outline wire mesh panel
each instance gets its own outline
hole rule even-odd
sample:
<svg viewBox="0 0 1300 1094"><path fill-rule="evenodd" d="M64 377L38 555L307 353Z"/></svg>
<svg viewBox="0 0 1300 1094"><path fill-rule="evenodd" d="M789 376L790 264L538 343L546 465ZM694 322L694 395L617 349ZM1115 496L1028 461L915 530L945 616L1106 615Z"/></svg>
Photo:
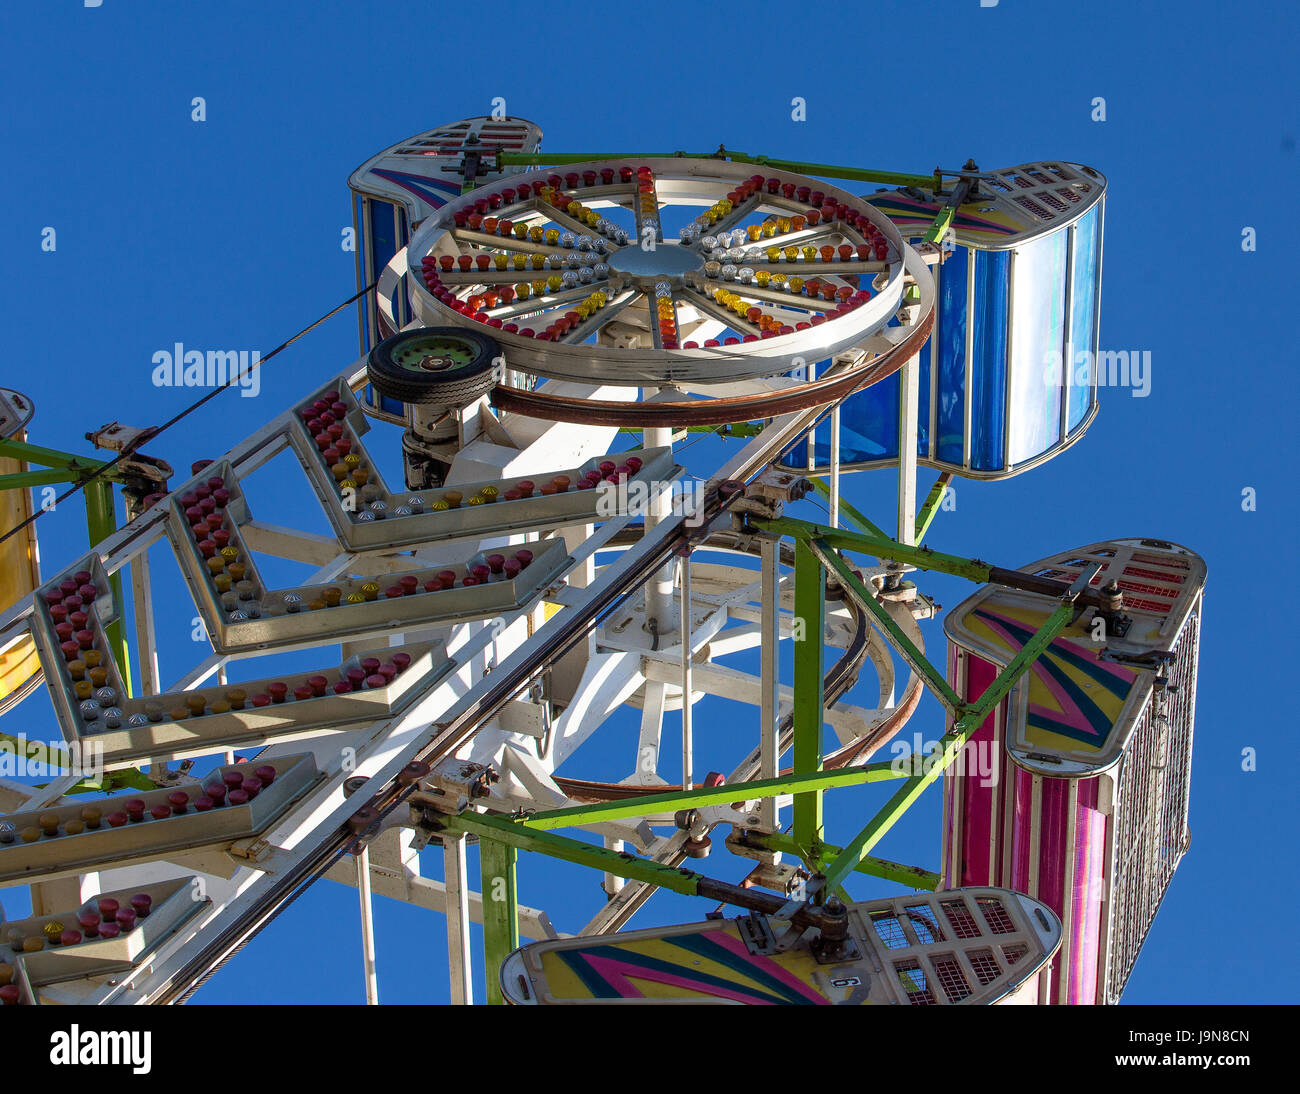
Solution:
<svg viewBox="0 0 1300 1094"><path fill-rule="evenodd" d="M1189 840L1188 806L1200 617L1199 610L1191 615L1174 649L1177 656L1170 673L1169 686L1156 692L1148 705L1123 764L1116 788L1114 859L1114 882L1111 895L1111 934L1105 989L1107 1003L1119 999L1161 902Z"/></svg>
<svg viewBox="0 0 1300 1094"><path fill-rule="evenodd" d="M955 938L964 939L978 937L980 933L980 928L964 901L960 900L943 901L942 906L952 928Z"/></svg>
<svg viewBox="0 0 1300 1094"><path fill-rule="evenodd" d="M927 905L908 905L906 911L912 928L921 944L928 944L937 941L943 941L945 937L942 929L939 925L933 912Z"/></svg>
<svg viewBox="0 0 1300 1094"><path fill-rule="evenodd" d="M902 987L911 1005L938 1005L925 973L918 962L914 960L895 962L895 969Z"/></svg>
<svg viewBox="0 0 1300 1094"><path fill-rule="evenodd" d="M1014 965L1024 957L1027 952L1027 947L1021 944L1014 944L1002 947L1003 954L1009 966Z"/></svg>
<svg viewBox="0 0 1300 1094"><path fill-rule="evenodd" d="M981 985L988 984L1001 975L1002 969L991 949L972 950L967 955L978 980ZM1022 956L1024 951L1021 947L1018 956ZM1012 960L1008 957L1008 964L1014 964Z"/></svg>
<svg viewBox="0 0 1300 1094"><path fill-rule="evenodd" d="M888 913L877 913L872 915L871 920L873 926L882 943L889 949L905 948L910 944L897 917Z"/></svg>
<svg viewBox="0 0 1300 1094"><path fill-rule="evenodd" d="M1015 927L1003 904L995 898L979 898L977 902L990 930L995 934L1008 934L1014 932Z"/></svg>
<svg viewBox="0 0 1300 1094"><path fill-rule="evenodd" d="M958 960L951 954L935 955L932 961L936 978L945 995L951 1003L956 1003L972 994L972 990Z"/></svg>
<svg viewBox="0 0 1300 1094"><path fill-rule="evenodd" d="M992 785L954 773L946 806L948 883L988 882L1041 899L1061 916L1067 935L1052 970L1048 998L1054 1003L1114 1003L1121 994L1188 841L1187 818L1201 597L1206 575L1204 562L1185 548L1157 540L1117 540L1068 551L1026 566L1026 572L1074 582L1087 567L1101 566L1089 581L1097 589L1113 581L1123 595L1122 629L1100 644L1089 636L1098 616L1084 614L1051 645L975 739L1005 753L1005 778ZM951 612L945 627L955 646L951 679L967 699L978 697L1048 616L1043 598L991 585ZM973 910L990 933L998 932L997 909L982 898Z"/></svg>

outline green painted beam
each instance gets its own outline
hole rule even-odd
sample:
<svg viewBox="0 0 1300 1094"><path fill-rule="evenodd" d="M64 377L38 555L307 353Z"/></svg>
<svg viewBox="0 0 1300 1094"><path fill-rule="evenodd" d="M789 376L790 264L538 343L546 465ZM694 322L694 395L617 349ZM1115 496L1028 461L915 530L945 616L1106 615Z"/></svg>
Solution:
<svg viewBox="0 0 1300 1094"><path fill-rule="evenodd" d="M1065 629L1074 617L1075 607L1073 599L1063 601L1060 605L1018 652L993 682L963 716L962 722L970 721L973 730L979 726L993 709L1010 690L1017 680Z"/></svg>
<svg viewBox="0 0 1300 1094"><path fill-rule="evenodd" d="M48 743L0 733L0 742L4 742L16 760L19 756L29 764L39 764L46 768L49 774L61 774L71 767L72 755L68 745L52 746ZM159 785L135 768L124 768L106 772L99 778L85 778L64 792L66 796L90 793L110 793L120 789L157 790ZM84 753L79 759L83 768L93 757Z"/></svg>
<svg viewBox="0 0 1300 1094"><path fill-rule="evenodd" d="M795 547L794 624L796 628L794 648L792 771L796 776L822 771L825 694L823 666L825 630L825 570L816 556L801 540ZM793 838L816 857L824 834L821 789L795 793L793 804Z"/></svg>
<svg viewBox="0 0 1300 1094"><path fill-rule="evenodd" d="M487 1004L502 1006L505 1002L500 982L500 969L506 959L519 945L516 863L518 850L512 845L489 838L481 838L479 844L486 989Z"/></svg>
<svg viewBox="0 0 1300 1094"><path fill-rule="evenodd" d="M884 538L888 538L886 533L841 496L838 503L839 514L845 517L861 531L867 534ZM815 489L825 498L829 499L830 490L829 483L821 478L815 477L810 479Z"/></svg>
<svg viewBox="0 0 1300 1094"><path fill-rule="evenodd" d="M950 483L953 476L951 472L943 471L939 476L927 496L916 518L914 540L916 545L920 544L934 519L941 507Z"/></svg>
<svg viewBox="0 0 1300 1094"><path fill-rule="evenodd" d="M923 237L924 241L932 243L939 241L944 237L957 211L957 206L952 204L945 204L937 213L930 227Z"/></svg>
<svg viewBox="0 0 1300 1094"><path fill-rule="evenodd" d="M735 802L756 800L780 794L798 794L902 778L890 764L884 762L858 767L797 773L766 780L753 780L716 787L704 787L646 795L602 803L542 811L524 816L520 822L529 829L542 830L591 824Z"/></svg>
<svg viewBox="0 0 1300 1094"><path fill-rule="evenodd" d="M894 882L916 890L933 891L938 888L942 880L939 874L920 867L904 865L866 854L853 866L854 871ZM784 833L763 834L751 832L746 834L746 844L759 844L773 851L800 855L800 849L792 837ZM833 863L836 858L843 853L843 849L829 844L822 844L822 863Z"/></svg>
<svg viewBox="0 0 1300 1094"><path fill-rule="evenodd" d="M563 153L501 153L498 160L504 165L540 166L604 160L687 158L694 159L717 159L814 176L873 182L897 186L916 186L935 190L937 183L936 175L922 175L799 161L776 159L723 149L707 152L685 152Z"/></svg>
<svg viewBox="0 0 1300 1094"><path fill-rule="evenodd" d="M143 772L135 768L125 768L106 772L101 779L86 779L67 790L65 796L94 793L107 794L126 789L137 790L155 790L159 788L158 784Z"/></svg>
<svg viewBox="0 0 1300 1094"><path fill-rule="evenodd" d="M736 437L751 438L760 434L764 427L761 423L735 423L719 426L698 426L676 427L673 432L702 433L715 434L721 438ZM640 435L644 433L644 427L619 427L619 433L634 433Z"/></svg>
<svg viewBox="0 0 1300 1094"><path fill-rule="evenodd" d="M23 489L56 484L68 484L80 481L81 475L75 471L55 468L51 469L31 470L0 475L0 491L6 490Z"/></svg>
<svg viewBox="0 0 1300 1094"><path fill-rule="evenodd" d="M879 183L896 186L914 186L935 190L938 182L936 174L924 175L801 161L775 159L763 156L751 156L728 151L727 156L733 161L751 163L777 170L785 170L801 174Z"/></svg>
<svg viewBox="0 0 1300 1094"><path fill-rule="evenodd" d="M965 743L965 738L951 738L946 736L943 741L947 742L942 751L942 761L923 773L908 778L863 830L846 846L825 871L825 884L828 891L840 888L849 873L853 872L879 841L924 791L942 772Z"/></svg>
<svg viewBox="0 0 1300 1094"><path fill-rule="evenodd" d="M848 565L820 539L809 540L809 548L821 562L834 572L847 593L861 606L869 612L885 636L913 670L949 711L955 713L963 708L963 701L947 682L944 672L932 664Z"/></svg>
<svg viewBox="0 0 1300 1094"><path fill-rule="evenodd" d="M504 165L535 166L557 165L606 160L681 158L716 158L714 153L689 153L680 151L668 152L628 152L614 153L608 152L572 153L500 153L498 159Z"/></svg>
<svg viewBox="0 0 1300 1094"><path fill-rule="evenodd" d="M106 461L90 459L73 454L32 444L28 442L0 438L0 455L36 464L48 468L63 468L79 474L92 472L103 466Z"/></svg>
<svg viewBox="0 0 1300 1094"><path fill-rule="evenodd" d="M849 531L787 517L769 521L753 521L754 525L763 531L805 540L815 538L836 549L853 551L884 559L910 564L921 570L947 573L981 583L990 581L994 566L985 562L937 552L927 547L902 545L886 535Z"/></svg>
<svg viewBox="0 0 1300 1094"><path fill-rule="evenodd" d="M999 701L1007 695L1015 683L1069 623L1074 613L1073 600L1068 598L1052 614L973 705L966 708L940 743L940 747L924 759L923 770L907 779L886 804L846 847L825 872L827 889L837 888L875 846L929 785L943 774ZM1085 579L1072 587L1081 591Z"/></svg>
<svg viewBox="0 0 1300 1094"><path fill-rule="evenodd" d="M545 855L603 872L608 872L686 895L696 895L700 876L693 871L647 860L627 852L617 852L608 848L548 832L529 830L520 822L496 815L467 812L454 816L438 817L438 824L447 830L475 835L482 841ZM489 893L485 887L484 898L486 908Z"/></svg>

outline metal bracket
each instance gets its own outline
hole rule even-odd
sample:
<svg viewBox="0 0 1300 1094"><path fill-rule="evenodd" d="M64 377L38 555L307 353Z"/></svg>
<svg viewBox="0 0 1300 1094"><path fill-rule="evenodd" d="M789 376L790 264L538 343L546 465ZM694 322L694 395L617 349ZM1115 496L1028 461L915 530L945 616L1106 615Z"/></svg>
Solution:
<svg viewBox="0 0 1300 1094"><path fill-rule="evenodd" d="M756 956L769 956L777 952L777 940L765 914L753 910L748 916L736 919L738 931L750 954Z"/></svg>
<svg viewBox="0 0 1300 1094"><path fill-rule="evenodd" d="M421 782L431 793L413 795L410 800L413 806L423 806L441 813L455 815L464 812L475 799L488 797L491 785L499 781L499 773L490 766L452 757L439 762Z"/></svg>
<svg viewBox="0 0 1300 1094"><path fill-rule="evenodd" d="M748 486L742 496L736 499L732 506L732 514L747 514L763 519L776 519L782 516L787 503L798 501L812 490L812 483L807 478L770 467Z"/></svg>

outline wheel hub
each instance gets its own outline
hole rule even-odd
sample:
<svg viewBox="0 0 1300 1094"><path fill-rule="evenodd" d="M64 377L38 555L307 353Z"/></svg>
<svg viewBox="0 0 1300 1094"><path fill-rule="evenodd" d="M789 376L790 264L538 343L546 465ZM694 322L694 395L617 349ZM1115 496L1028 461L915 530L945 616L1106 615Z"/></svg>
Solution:
<svg viewBox="0 0 1300 1094"><path fill-rule="evenodd" d="M615 251L608 259L611 281L618 290L629 285L653 292L659 282L665 282L672 288L679 288L686 283L686 275L704 271L704 256L696 251L675 243L660 243L652 246L630 245Z"/></svg>

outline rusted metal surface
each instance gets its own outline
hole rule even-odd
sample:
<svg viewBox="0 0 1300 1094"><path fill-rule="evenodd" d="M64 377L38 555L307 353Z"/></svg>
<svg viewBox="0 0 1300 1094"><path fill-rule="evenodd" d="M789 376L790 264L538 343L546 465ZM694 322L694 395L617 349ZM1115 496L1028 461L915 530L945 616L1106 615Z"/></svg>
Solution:
<svg viewBox="0 0 1300 1094"><path fill-rule="evenodd" d="M772 417L834 403L893 374L923 346L933 327L933 310L920 317L912 331L898 345L845 371L831 374L793 390L789 389L752 395L707 399L655 402L593 401L498 385L490 395L491 404L500 410L546 420L574 422L615 427L672 427L719 425Z"/></svg>

